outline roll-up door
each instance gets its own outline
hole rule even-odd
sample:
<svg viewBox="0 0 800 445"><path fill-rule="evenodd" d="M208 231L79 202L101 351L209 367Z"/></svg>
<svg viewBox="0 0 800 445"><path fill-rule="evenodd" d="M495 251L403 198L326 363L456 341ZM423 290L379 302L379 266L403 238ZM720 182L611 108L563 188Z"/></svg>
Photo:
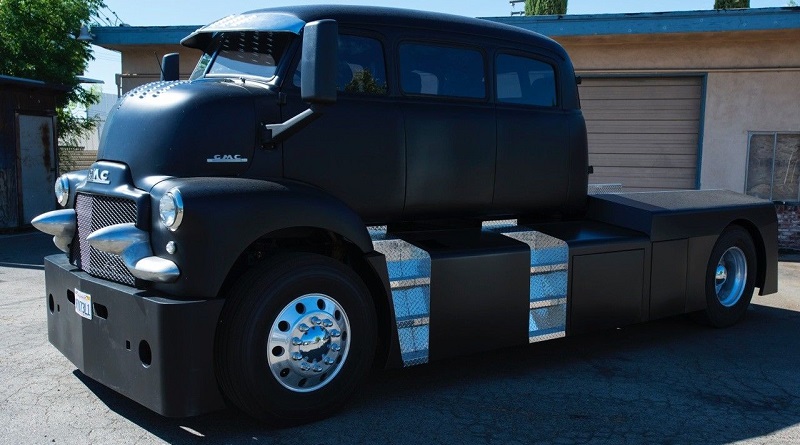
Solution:
<svg viewBox="0 0 800 445"><path fill-rule="evenodd" d="M589 164L594 166L594 174L589 177L590 183L621 183L626 191L647 190L690 189L696 188L698 143L702 90L702 77L677 76L673 77L584 77L580 87L581 103L587 125L589 148Z"/></svg>

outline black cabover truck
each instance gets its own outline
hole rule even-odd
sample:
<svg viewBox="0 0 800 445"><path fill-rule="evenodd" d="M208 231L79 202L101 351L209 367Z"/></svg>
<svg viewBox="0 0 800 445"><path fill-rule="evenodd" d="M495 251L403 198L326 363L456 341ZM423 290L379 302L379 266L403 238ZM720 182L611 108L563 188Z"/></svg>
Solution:
<svg viewBox="0 0 800 445"><path fill-rule="evenodd" d="M181 43L204 52L189 81L179 81L165 58L165 80L134 89L119 100L104 126L97 162L89 170L69 173L56 180L57 210L37 217L32 224L51 235L64 253L45 258L49 340L86 375L165 416L190 416L222 408L226 401L257 418L280 423L300 422L334 413L372 367L400 367L692 312L702 313L711 326L728 326L742 319L756 286L762 295L777 292L777 223L773 204L727 191L685 191L588 195L587 139L573 65L556 42L532 32L476 19L384 8L311 6L265 9L224 18L189 35Z"/></svg>

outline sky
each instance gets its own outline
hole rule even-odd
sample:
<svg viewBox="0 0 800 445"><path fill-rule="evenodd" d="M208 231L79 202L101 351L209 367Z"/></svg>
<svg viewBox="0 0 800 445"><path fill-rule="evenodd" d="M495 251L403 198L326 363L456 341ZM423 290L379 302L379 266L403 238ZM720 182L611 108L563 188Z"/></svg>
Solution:
<svg viewBox="0 0 800 445"><path fill-rule="evenodd" d="M104 0L108 8L102 11L105 19L117 26L120 22L134 26L203 25L225 16L250 10L295 3L287 1L272 2L265 0ZM508 0L405 0L401 3L389 0L302 0L301 4L354 4L399 7L449 13L475 17L489 17L508 16L513 11L524 10L523 2L512 7ZM705 10L712 9L714 0L617 0L611 1L589 0L568 0L567 14L591 14ZM117 93L113 75L120 72L120 60L119 53L94 46L94 60L90 64L84 76L104 81L102 88L105 93ZM751 8L777 7L786 6L789 0L750 0Z"/></svg>

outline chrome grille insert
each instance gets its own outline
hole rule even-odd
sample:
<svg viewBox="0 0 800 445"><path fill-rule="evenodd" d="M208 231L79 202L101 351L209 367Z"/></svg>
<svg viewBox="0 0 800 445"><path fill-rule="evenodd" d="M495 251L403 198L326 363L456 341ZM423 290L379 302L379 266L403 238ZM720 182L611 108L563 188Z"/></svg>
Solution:
<svg viewBox="0 0 800 445"><path fill-rule="evenodd" d="M129 223L135 223L137 215L136 203L129 199L99 195L78 194L76 198L77 228L76 238L72 246L72 263L91 275L97 277L133 286L135 283L135 279L125 266L121 257L98 250L90 246L86 239L93 231L116 224Z"/></svg>

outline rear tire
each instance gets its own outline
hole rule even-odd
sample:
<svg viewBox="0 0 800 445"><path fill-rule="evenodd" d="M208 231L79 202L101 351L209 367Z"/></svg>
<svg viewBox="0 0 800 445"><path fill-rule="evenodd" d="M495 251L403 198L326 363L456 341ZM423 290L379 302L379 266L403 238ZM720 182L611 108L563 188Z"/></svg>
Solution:
<svg viewBox="0 0 800 445"><path fill-rule="evenodd" d="M219 321L215 349L215 366L221 390L230 403L252 417L272 424L285 425L301 423L331 415L342 406L364 378L371 366L376 346L376 318L372 301L365 285L353 271L335 260L316 254L292 253L279 255L247 272L231 289Z"/></svg>
<svg viewBox="0 0 800 445"><path fill-rule="evenodd" d="M737 323L744 317L751 300L754 289L755 277L757 268L755 246L749 233L743 228L739 226L730 226L721 234L712 251L707 268L706 281L706 301L705 320L713 327L727 327Z"/></svg>

